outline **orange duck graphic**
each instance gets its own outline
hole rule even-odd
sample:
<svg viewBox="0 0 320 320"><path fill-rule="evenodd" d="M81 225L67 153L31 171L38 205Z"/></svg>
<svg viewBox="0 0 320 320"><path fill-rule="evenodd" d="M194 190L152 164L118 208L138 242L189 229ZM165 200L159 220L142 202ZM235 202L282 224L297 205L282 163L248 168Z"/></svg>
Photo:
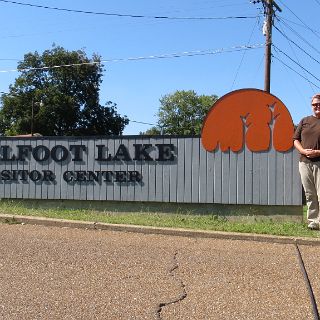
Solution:
<svg viewBox="0 0 320 320"><path fill-rule="evenodd" d="M276 151L283 152L290 150L293 145L293 139L294 127L291 116L285 105L276 97L269 93L258 89L241 89L229 93L219 99L209 111L204 121L201 136L203 147L208 151L213 151L220 147L220 150L224 152L230 150L234 152L238 152L243 149L245 143L248 149L253 152L268 151L272 146Z"/></svg>

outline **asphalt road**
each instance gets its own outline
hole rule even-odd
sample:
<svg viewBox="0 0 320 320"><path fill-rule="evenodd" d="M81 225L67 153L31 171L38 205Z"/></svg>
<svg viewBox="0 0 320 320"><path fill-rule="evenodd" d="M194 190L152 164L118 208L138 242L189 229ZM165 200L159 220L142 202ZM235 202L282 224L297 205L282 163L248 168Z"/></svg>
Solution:
<svg viewBox="0 0 320 320"><path fill-rule="evenodd" d="M126 319L218 319L256 319L314 319L308 291L299 263L295 246L291 244L262 243L251 241L191 238L175 236L130 233L40 226L0 224L0 319L6 320L23 319L113 319L117 320ZM319 247L299 245L316 299L320 303Z"/></svg>

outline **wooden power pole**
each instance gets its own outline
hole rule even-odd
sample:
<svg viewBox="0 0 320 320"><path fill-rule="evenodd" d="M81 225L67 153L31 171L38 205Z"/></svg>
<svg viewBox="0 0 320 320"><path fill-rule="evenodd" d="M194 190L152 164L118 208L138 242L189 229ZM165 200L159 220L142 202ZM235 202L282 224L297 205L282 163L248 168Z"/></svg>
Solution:
<svg viewBox="0 0 320 320"><path fill-rule="evenodd" d="M272 29L274 12L274 6L278 11L282 11L278 5L272 0L262 0L265 10L265 19L264 23L263 32L266 38L265 55L265 74L264 89L265 91L270 93L271 71L271 56L272 34Z"/></svg>

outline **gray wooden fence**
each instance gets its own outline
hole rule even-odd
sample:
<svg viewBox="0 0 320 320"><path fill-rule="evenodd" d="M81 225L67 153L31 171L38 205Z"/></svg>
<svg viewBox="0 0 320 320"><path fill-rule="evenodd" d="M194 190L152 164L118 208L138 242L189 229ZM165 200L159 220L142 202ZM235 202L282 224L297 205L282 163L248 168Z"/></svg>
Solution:
<svg viewBox="0 0 320 320"><path fill-rule="evenodd" d="M185 203L250 204L271 205L301 205L302 199L301 185L298 170L298 156L295 150L284 153L279 153L273 150L260 153L253 153L245 149L238 153L217 151L210 154L202 148L200 137L179 137L159 136L155 137L139 136L128 136L113 138L100 137L88 138L54 138L50 137L30 138L0 138L0 198L96 200L139 201Z"/></svg>

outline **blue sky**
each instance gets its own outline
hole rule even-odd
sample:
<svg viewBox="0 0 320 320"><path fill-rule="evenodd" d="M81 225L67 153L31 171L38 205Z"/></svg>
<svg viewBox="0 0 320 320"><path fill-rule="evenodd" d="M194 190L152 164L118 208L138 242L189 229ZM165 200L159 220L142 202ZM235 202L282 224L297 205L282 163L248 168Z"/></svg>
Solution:
<svg viewBox="0 0 320 320"><path fill-rule="evenodd" d="M131 122L126 128L123 134L137 134L151 127L137 122L156 123L159 100L163 95L179 90L194 90L199 94L214 94L221 96L233 90L244 88L264 88L264 48L265 38L262 33L263 12L261 3L255 5L248 0L106 0L85 0L20 0L21 3L95 12L114 13L122 15L142 15L150 18L137 18L67 12L20 5L0 1L1 30L0 37L2 43L0 57L0 91L7 92L10 85L19 74L13 71L25 53L37 51L41 53L55 44L70 50L84 49L89 57L98 52L106 62L100 98L102 104L109 100L117 103L119 113L136 122ZM320 0L294 1L276 0L282 11L276 13L275 25L279 30L273 28L274 55L271 72L271 92L284 102L290 112L295 123L302 117L310 113L310 97L315 93L320 91L320 48L320 29L319 24ZM164 58L133 60L131 58L169 55L175 53L182 55L186 52L191 55L177 58ZM172 18L221 18L242 16L246 19L154 19L153 16L166 16ZM239 49L251 44L256 48L244 51ZM213 54L196 55L209 52Z"/></svg>

